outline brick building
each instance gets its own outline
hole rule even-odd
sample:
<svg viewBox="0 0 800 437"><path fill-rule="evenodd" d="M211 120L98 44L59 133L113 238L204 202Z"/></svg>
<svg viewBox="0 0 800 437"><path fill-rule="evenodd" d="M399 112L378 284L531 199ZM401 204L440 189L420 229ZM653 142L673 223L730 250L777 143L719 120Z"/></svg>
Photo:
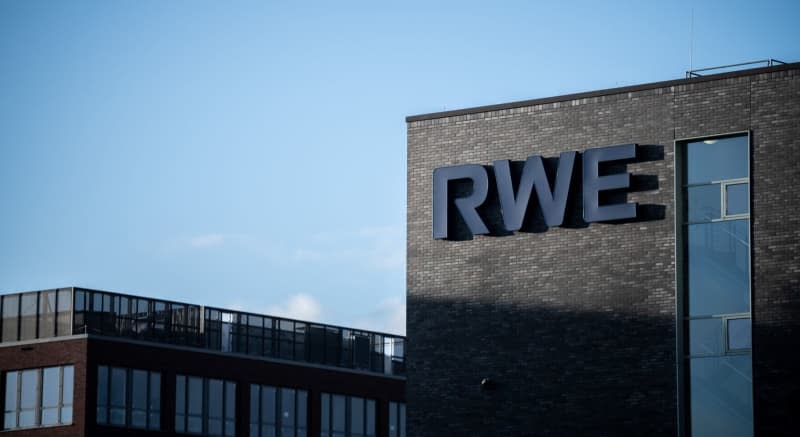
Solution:
<svg viewBox="0 0 800 437"><path fill-rule="evenodd" d="M800 177L800 64L795 63L607 90L408 117L407 282L408 304L408 418L410 435L597 435L796 435L800 330L800 217L794 210L800 199L795 183ZM598 211L609 213L610 223Z"/></svg>
<svg viewBox="0 0 800 437"><path fill-rule="evenodd" d="M404 338L388 334L123 294L77 288L66 288L0 295L0 375L3 434L33 436L151 436L183 434L216 436L283 437L328 436L405 437L405 385Z"/></svg>

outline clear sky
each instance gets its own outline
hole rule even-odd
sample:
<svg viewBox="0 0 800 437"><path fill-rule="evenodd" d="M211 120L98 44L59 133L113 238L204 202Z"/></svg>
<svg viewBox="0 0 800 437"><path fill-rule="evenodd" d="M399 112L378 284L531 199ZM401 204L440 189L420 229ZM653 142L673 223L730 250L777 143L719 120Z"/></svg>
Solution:
<svg viewBox="0 0 800 437"><path fill-rule="evenodd" d="M72 2L0 1L0 293L75 285L297 317L398 333L404 333L405 271L405 115L679 78L689 66L691 33L695 68L769 58L800 62L800 1L723 1L373 2L236 2L124 1Z"/></svg>

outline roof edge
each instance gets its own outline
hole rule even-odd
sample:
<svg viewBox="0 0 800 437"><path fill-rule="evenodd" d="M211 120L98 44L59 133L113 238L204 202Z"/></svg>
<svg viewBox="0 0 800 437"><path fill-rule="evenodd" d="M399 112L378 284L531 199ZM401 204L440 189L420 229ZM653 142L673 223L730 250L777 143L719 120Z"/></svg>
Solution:
<svg viewBox="0 0 800 437"><path fill-rule="evenodd" d="M733 71L698 77L677 79L598 90L533 99L453 110L407 116L406 123L442 118L517 108L586 98L590 98L673 86L705 82L788 70L800 69L800 62L796 62L768 67L764 67Z"/></svg>

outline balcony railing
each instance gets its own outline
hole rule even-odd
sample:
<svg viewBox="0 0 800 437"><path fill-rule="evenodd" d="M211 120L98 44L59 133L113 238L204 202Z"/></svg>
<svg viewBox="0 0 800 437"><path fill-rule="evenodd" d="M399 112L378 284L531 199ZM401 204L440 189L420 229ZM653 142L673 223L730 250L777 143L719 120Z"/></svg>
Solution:
<svg viewBox="0 0 800 437"><path fill-rule="evenodd" d="M199 348L234 354L242 354L332 366L391 375L405 375L405 338L400 336L243 312L81 288L66 288L5 295L0 300L2 319L0 326L0 338L4 343L83 333L125 338Z"/></svg>

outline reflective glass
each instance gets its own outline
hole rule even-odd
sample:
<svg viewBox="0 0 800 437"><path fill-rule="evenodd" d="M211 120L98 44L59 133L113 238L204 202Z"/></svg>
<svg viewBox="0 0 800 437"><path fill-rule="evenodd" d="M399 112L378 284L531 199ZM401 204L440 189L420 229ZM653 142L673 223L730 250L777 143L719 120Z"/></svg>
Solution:
<svg viewBox="0 0 800 437"><path fill-rule="evenodd" d="M689 184L696 183L716 181L730 179L747 178L749 174L748 165L748 135L718 139L710 139L687 143L687 179Z"/></svg>
<svg viewBox="0 0 800 437"><path fill-rule="evenodd" d="M9 429L16 428L17 426L17 416L16 411L13 412L4 414L4 429Z"/></svg>
<svg viewBox="0 0 800 437"><path fill-rule="evenodd" d="M322 393L321 397L321 401L322 405L321 412L321 430L325 432L326 435L329 429L330 417L330 395Z"/></svg>
<svg viewBox="0 0 800 437"><path fill-rule="evenodd" d="M188 380L188 415L202 415L203 391L203 382L201 378L189 377Z"/></svg>
<svg viewBox="0 0 800 437"><path fill-rule="evenodd" d="M39 313L39 326L38 337L41 338L51 337L55 335L56 294L55 291L40 292Z"/></svg>
<svg viewBox="0 0 800 437"><path fill-rule="evenodd" d="M350 408L351 415L350 419L351 427L351 433L355 436L359 436L363 434L364 430L364 399L355 397L351 397L351 410Z"/></svg>
<svg viewBox="0 0 800 437"><path fill-rule="evenodd" d="M707 222L721 217L721 199L720 184L695 186L687 188L688 207L687 209L688 213L687 218L688 222Z"/></svg>
<svg viewBox="0 0 800 437"><path fill-rule="evenodd" d="M751 349L751 318L740 318L738 319L728 319L728 349L732 350Z"/></svg>
<svg viewBox="0 0 800 437"><path fill-rule="evenodd" d="M72 326L71 317L72 295L71 291L67 290L58 290L57 315L57 335L68 335L72 333L71 330Z"/></svg>
<svg viewBox="0 0 800 437"><path fill-rule="evenodd" d="M2 296L3 303L2 326L2 342L17 341L18 337L18 323L19 301L19 295Z"/></svg>
<svg viewBox="0 0 800 437"><path fill-rule="evenodd" d="M689 321L690 355L712 355L724 353L723 342L723 319L719 318L712 318L708 319L697 319Z"/></svg>
<svg viewBox="0 0 800 437"><path fill-rule="evenodd" d="M749 184L734 184L726 186L726 215L747 214L749 211Z"/></svg>
<svg viewBox="0 0 800 437"><path fill-rule="evenodd" d="M5 398L5 411L13 411L17 409L17 388L18 372L14 371L6 373Z"/></svg>
<svg viewBox="0 0 800 437"><path fill-rule="evenodd" d="M223 418L223 381L212 379L208 381L208 416L212 418Z"/></svg>
<svg viewBox="0 0 800 437"><path fill-rule="evenodd" d="M375 400L366 400L366 435L371 436L375 435Z"/></svg>
<svg viewBox="0 0 800 437"><path fill-rule="evenodd" d="M303 390L297 390L297 404L296 421L297 427L301 429L306 428L307 418L307 407L308 401L307 392Z"/></svg>
<svg viewBox="0 0 800 437"><path fill-rule="evenodd" d="M711 435L728 436L753 436L752 407L752 373L751 356L748 354L723 357L705 358L695 358L690 360L690 369L691 389L690 398L692 435L697 436Z"/></svg>
<svg viewBox="0 0 800 437"><path fill-rule="evenodd" d="M127 397L126 376L126 370L121 368L110 368L111 379L110 384L111 389L110 394L110 403L111 407L110 412L110 423L116 425L126 425L126 401Z"/></svg>
<svg viewBox="0 0 800 437"><path fill-rule="evenodd" d="M276 409L276 389L273 387L262 386L261 391L261 421L267 423L275 423L276 419L275 415Z"/></svg>
<svg viewBox="0 0 800 437"><path fill-rule="evenodd" d="M36 338L37 306L37 292L27 293L22 294L20 316L20 340L30 340Z"/></svg>
<svg viewBox="0 0 800 437"><path fill-rule="evenodd" d="M391 401L389 411L389 437L398 437L398 431L397 427L398 421L398 404Z"/></svg>
<svg viewBox="0 0 800 437"><path fill-rule="evenodd" d="M345 396L334 395L332 398L332 427L334 432L339 431L344 432L345 430L346 413L345 402Z"/></svg>
<svg viewBox="0 0 800 437"><path fill-rule="evenodd" d="M62 387L62 404L69 405L73 403L74 375L74 366L63 366Z"/></svg>
<svg viewBox="0 0 800 437"><path fill-rule="evenodd" d="M104 424L108 421L107 415L108 397L108 367L104 366L99 366L98 369L97 392L97 423Z"/></svg>
<svg viewBox="0 0 800 437"><path fill-rule="evenodd" d="M31 427L35 425L35 412L32 410L24 410L19 412L19 427Z"/></svg>
<svg viewBox="0 0 800 437"><path fill-rule="evenodd" d="M406 437L406 405L407 404L404 403L400 404L400 411L399 415L400 421L400 437Z"/></svg>
<svg viewBox="0 0 800 437"><path fill-rule="evenodd" d="M150 372L150 381L149 402L149 406L151 410L160 410L160 372Z"/></svg>
<svg viewBox="0 0 800 437"><path fill-rule="evenodd" d="M688 264L689 298L689 316L701 315L722 314L749 312L749 219L692 225L688 226Z"/></svg>
<svg viewBox="0 0 800 437"><path fill-rule="evenodd" d="M259 423L260 415L260 399L259 386L255 385L250 385L250 421L251 425ZM253 429L251 426L251 435L258 435L253 433ZM256 425L256 430L258 429Z"/></svg>
<svg viewBox="0 0 800 437"><path fill-rule="evenodd" d="M21 409L32 409L36 407L37 395L37 388L38 370L26 370L21 372L20 406Z"/></svg>
<svg viewBox="0 0 800 437"><path fill-rule="evenodd" d="M295 415L295 401L294 390L283 388L281 391L281 423L283 427L293 427Z"/></svg>
<svg viewBox="0 0 800 437"><path fill-rule="evenodd" d="M185 414L185 403L186 387L185 385L186 377L179 374L176 379L176 414Z"/></svg>
<svg viewBox="0 0 800 437"><path fill-rule="evenodd" d="M46 408L49 407L57 407L59 403L59 391L60 367L50 367L48 368L44 368L42 374L42 383L41 396L42 406Z"/></svg>
<svg viewBox="0 0 800 437"><path fill-rule="evenodd" d="M131 390L131 426L138 428L146 428L147 424L147 403L148 397L147 393L148 387L147 372L140 370L131 370L132 383Z"/></svg>
<svg viewBox="0 0 800 437"><path fill-rule="evenodd" d="M71 424L72 422L72 407L70 406L66 406L61 408L61 418L60 423L65 424Z"/></svg>

